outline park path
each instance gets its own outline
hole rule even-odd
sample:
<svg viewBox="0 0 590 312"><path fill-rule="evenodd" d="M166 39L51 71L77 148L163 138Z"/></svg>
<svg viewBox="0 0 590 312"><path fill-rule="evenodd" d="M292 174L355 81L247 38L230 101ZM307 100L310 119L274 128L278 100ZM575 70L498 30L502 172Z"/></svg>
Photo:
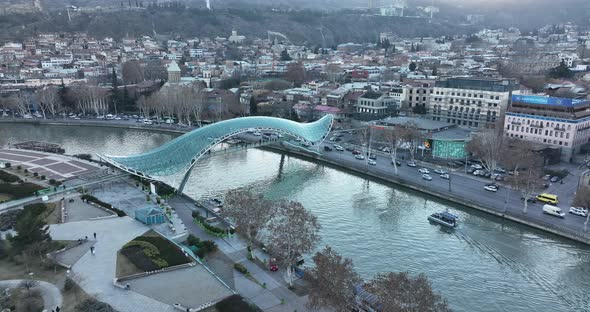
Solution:
<svg viewBox="0 0 590 312"><path fill-rule="evenodd" d="M62 307L63 301L63 297L58 287L51 283L43 281L37 281L37 285L32 289L37 289L41 291L44 303L44 311L50 311L54 310L58 306ZM5 280L0 282L0 288L18 288L20 283L26 280Z"/></svg>
<svg viewBox="0 0 590 312"><path fill-rule="evenodd" d="M92 240L94 232L98 235L94 245L96 251L94 255L87 251L71 268L70 276L91 296L110 305L118 311L133 312L171 312L175 309L169 305L130 290L126 290L113 286L113 280L115 276L117 252L125 243L146 232L149 228L129 217L116 218L88 221L81 221L54 225L50 225L50 234L54 240L74 240L87 236Z"/></svg>

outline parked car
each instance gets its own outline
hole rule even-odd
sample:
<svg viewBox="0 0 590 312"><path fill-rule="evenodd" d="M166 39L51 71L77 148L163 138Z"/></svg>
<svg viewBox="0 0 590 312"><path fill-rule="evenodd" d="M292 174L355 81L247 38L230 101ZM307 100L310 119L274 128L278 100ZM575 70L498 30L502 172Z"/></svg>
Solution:
<svg viewBox="0 0 590 312"><path fill-rule="evenodd" d="M370 154L369 156L369 160L370 159L374 160L378 158L377 157L375 154Z"/></svg>
<svg viewBox="0 0 590 312"><path fill-rule="evenodd" d="M473 174L472 173L477 169L473 168L468 168L467 173Z"/></svg>
<svg viewBox="0 0 590 312"><path fill-rule="evenodd" d="M565 214L566 213L563 213L559 207L554 206L546 204L544 205L543 206L543 213L561 218L564 218Z"/></svg>
<svg viewBox="0 0 590 312"><path fill-rule="evenodd" d="M444 179L448 179L446 180L450 179L450 178L449 174L444 173L446 174L442 174L441 173L440 178Z"/></svg>
<svg viewBox="0 0 590 312"><path fill-rule="evenodd" d="M343 147L339 145L335 145L334 148L338 151L344 151L344 148Z"/></svg>
<svg viewBox="0 0 590 312"><path fill-rule="evenodd" d="M400 161L396 159L395 162L396 166L401 166L401 162ZM394 162L392 159L392 164L393 166L393 162Z"/></svg>
<svg viewBox="0 0 590 312"><path fill-rule="evenodd" d="M335 141L336 137L332 137L328 140L331 141Z"/></svg>
<svg viewBox="0 0 590 312"><path fill-rule="evenodd" d="M551 177L552 176L548 174L544 176L543 179L543 180L548 181Z"/></svg>
<svg viewBox="0 0 590 312"><path fill-rule="evenodd" d="M418 172L425 174L429 174L431 172L426 168L421 168L417 170L419 171Z"/></svg>
<svg viewBox="0 0 590 312"><path fill-rule="evenodd" d="M416 163L412 161L408 161L410 162L407 162L407 165L410 167L416 167Z"/></svg>
<svg viewBox="0 0 590 312"><path fill-rule="evenodd" d="M478 164L474 164L470 166L472 167L470 168L473 168L477 170L482 169L484 168L480 165Z"/></svg>
<svg viewBox="0 0 590 312"><path fill-rule="evenodd" d="M559 177L558 176L554 176L550 179L551 180L549 181L554 183L559 181Z"/></svg>
<svg viewBox="0 0 590 312"><path fill-rule="evenodd" d="M588 215L588 211L586 208L580 207L572 207L569 209L569 213L580 216L585 217Z"/></svg>
<svg viewBox="0 0 590 312"><path fill-rule="evenodd" d="M432 171L434 171L434 173L440 174L438 175L443 174L446 172L444 170L440 169L436 169Z"/></svg>
<svg viewBox="0 0 590 312"><path fill-rule="evenodd" d="M488 191L495 192L499 191L498 190L497 188L491 185L487 185L483 187L485 188L484 189Z"/></svg>
<svg viewBox="0 0 590 312"><path fill-rule="evenodd" d="M429 181L433 180L432 179L432 177L428 174L423 174L422 177L422 179Z"/></svg>
<svg viewBox="0 0 590 312"><path fill-rule="evenodd" d="M345 150L347 151L351 151L351 153L354 149L350 147L346 147Z"/></svg>
<svg viewBox="0 0 590 312"><path fill-rule="evenodd" d="M324 150L327 151L332 151L332 148L328 146L324 146Z"/></svg>
<svg viewBox="0 0 590 312"><path fill-rule="evenodd" d="M378 164L373 160L368 160L368 164L371 165L375 166Z"/></svg>
<svg viewBox="0 0 590 312"><path fill-rule="evenodd" d="M357 150L353 150L352 153L354 155L360 155L361 153L361 152Z"/></svg>
<svg viewBox="0 0 590 312"><path fill-rule="evenodd" d="M356 159L360 160L364 160L365 158L364 156L360 154L356 154L355 157Z"/></svg>

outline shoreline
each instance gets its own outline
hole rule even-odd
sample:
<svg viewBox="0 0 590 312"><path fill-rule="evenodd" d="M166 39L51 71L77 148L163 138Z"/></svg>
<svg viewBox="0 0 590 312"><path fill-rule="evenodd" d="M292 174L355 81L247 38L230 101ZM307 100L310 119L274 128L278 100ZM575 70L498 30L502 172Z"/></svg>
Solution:
<svg viewBox="0 0 590 312"><path fill-rule="evenodd" d="M306 154L300 151L281 146L273 145L269 145L261 148L262 149L290 154L308 160L320 162L329 165L380 180L386 182L402 186L415 191L470 208L474 209L508 220L588 245L590 245L590 233L578 232L566 228L562 229L550 224L544 224L526 219L510 211L504 212L500 211L481 203L458 196L450 192L442 192L419 185L407 180L393 176L356 168L345 163L335 161L319 155ZM179 134L184 134L193 128L187 129L167 127L144 126L143 124L131 125L118 122L104 121L94 121L82 120L78 121L64 120L4 120L0 119L0 123L8 123L42 125L71 126L104 127L118 128Z"/></svg>

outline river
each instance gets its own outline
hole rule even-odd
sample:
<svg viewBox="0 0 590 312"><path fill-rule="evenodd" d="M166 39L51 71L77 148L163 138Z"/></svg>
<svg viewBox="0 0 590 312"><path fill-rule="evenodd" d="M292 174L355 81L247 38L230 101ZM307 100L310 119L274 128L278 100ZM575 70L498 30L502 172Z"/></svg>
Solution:
<svg viewBox="0 0 590 312"><path fill-rule="evenodd" d="M218 196L233 188L249 186L273 199L285 198L299 201L317 216L321 224L322 246L328 244L345 256L353 259L356 268L363 277L368 278L379 272L394 271L408 271L414 274L425 273L433 283L433 287L445 297L454 311L509 311L514 312L537 311L590 311L590 247L533 229L405 189L395 185L370 179L342 170L274 152L251 149L204 159L197 164L184 192L193 197ZM68 154L81 153L127 155L149 150L166 142L177 135L138 130L91 127L38 126L19 124L0 124L0 146L27 140L37 140L62 144ZM455 231L446 231L427 222L427 215L447 208L460 216L461 224Z"/></svg>

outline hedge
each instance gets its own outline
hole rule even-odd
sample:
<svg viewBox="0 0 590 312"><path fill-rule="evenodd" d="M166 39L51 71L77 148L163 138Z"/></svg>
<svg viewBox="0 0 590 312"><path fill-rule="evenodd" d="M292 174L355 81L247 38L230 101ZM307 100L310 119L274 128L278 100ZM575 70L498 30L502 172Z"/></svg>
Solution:
<svg viewBox="0 0 590 312"><path fill-rule="evenodd" d="M124 217L127 214L123 211L113 207L112 205L101 201L92 195L85 194L81 196L81 199L84 200L95 203L96 204L114 212L120 217Z"/></svg>
<svg viewBox="0 0 590 312"><path fill-rule="evenodd" d="M121 253L132 263L138 268L144 272L157 270L162 268L146 255L141 247L135 246L130 247L121 249Z"/></svg>
<svg viewBox="0 0 590 312"><path fill-rule="evenodd" d="M5 182L10 183L20 182L21 180L18 176L14 175L2 170L0 170L0 180Z"/></svg>
<svg viewBox="0 0 590 312"><path fill-rule="evenodd" d="M203 217L199 214L193 211L193 215L195 222L201 226L207 233L218 237L223 237L227 236L227 230L211 225L206 222L206 218ZM229 230L230 234L234 234L235 230L232 228Z"/></svg>
<svg viewBox="0 0 590 312"><path fill-rule="evenodd" d="M15 199L25 198L34 195L36 191L43 189L43 187L29 182L17 184L4 183L0 183L0 193L7 194L11 196Z"/></svg>
<svg viewBox="0 0 590 312"><path fill-rule="evenodd" d="M234 268L238 271L243 274L248 274L248 271L246 267L245 267L240 263L235 263L234 266Z"/></svg>

